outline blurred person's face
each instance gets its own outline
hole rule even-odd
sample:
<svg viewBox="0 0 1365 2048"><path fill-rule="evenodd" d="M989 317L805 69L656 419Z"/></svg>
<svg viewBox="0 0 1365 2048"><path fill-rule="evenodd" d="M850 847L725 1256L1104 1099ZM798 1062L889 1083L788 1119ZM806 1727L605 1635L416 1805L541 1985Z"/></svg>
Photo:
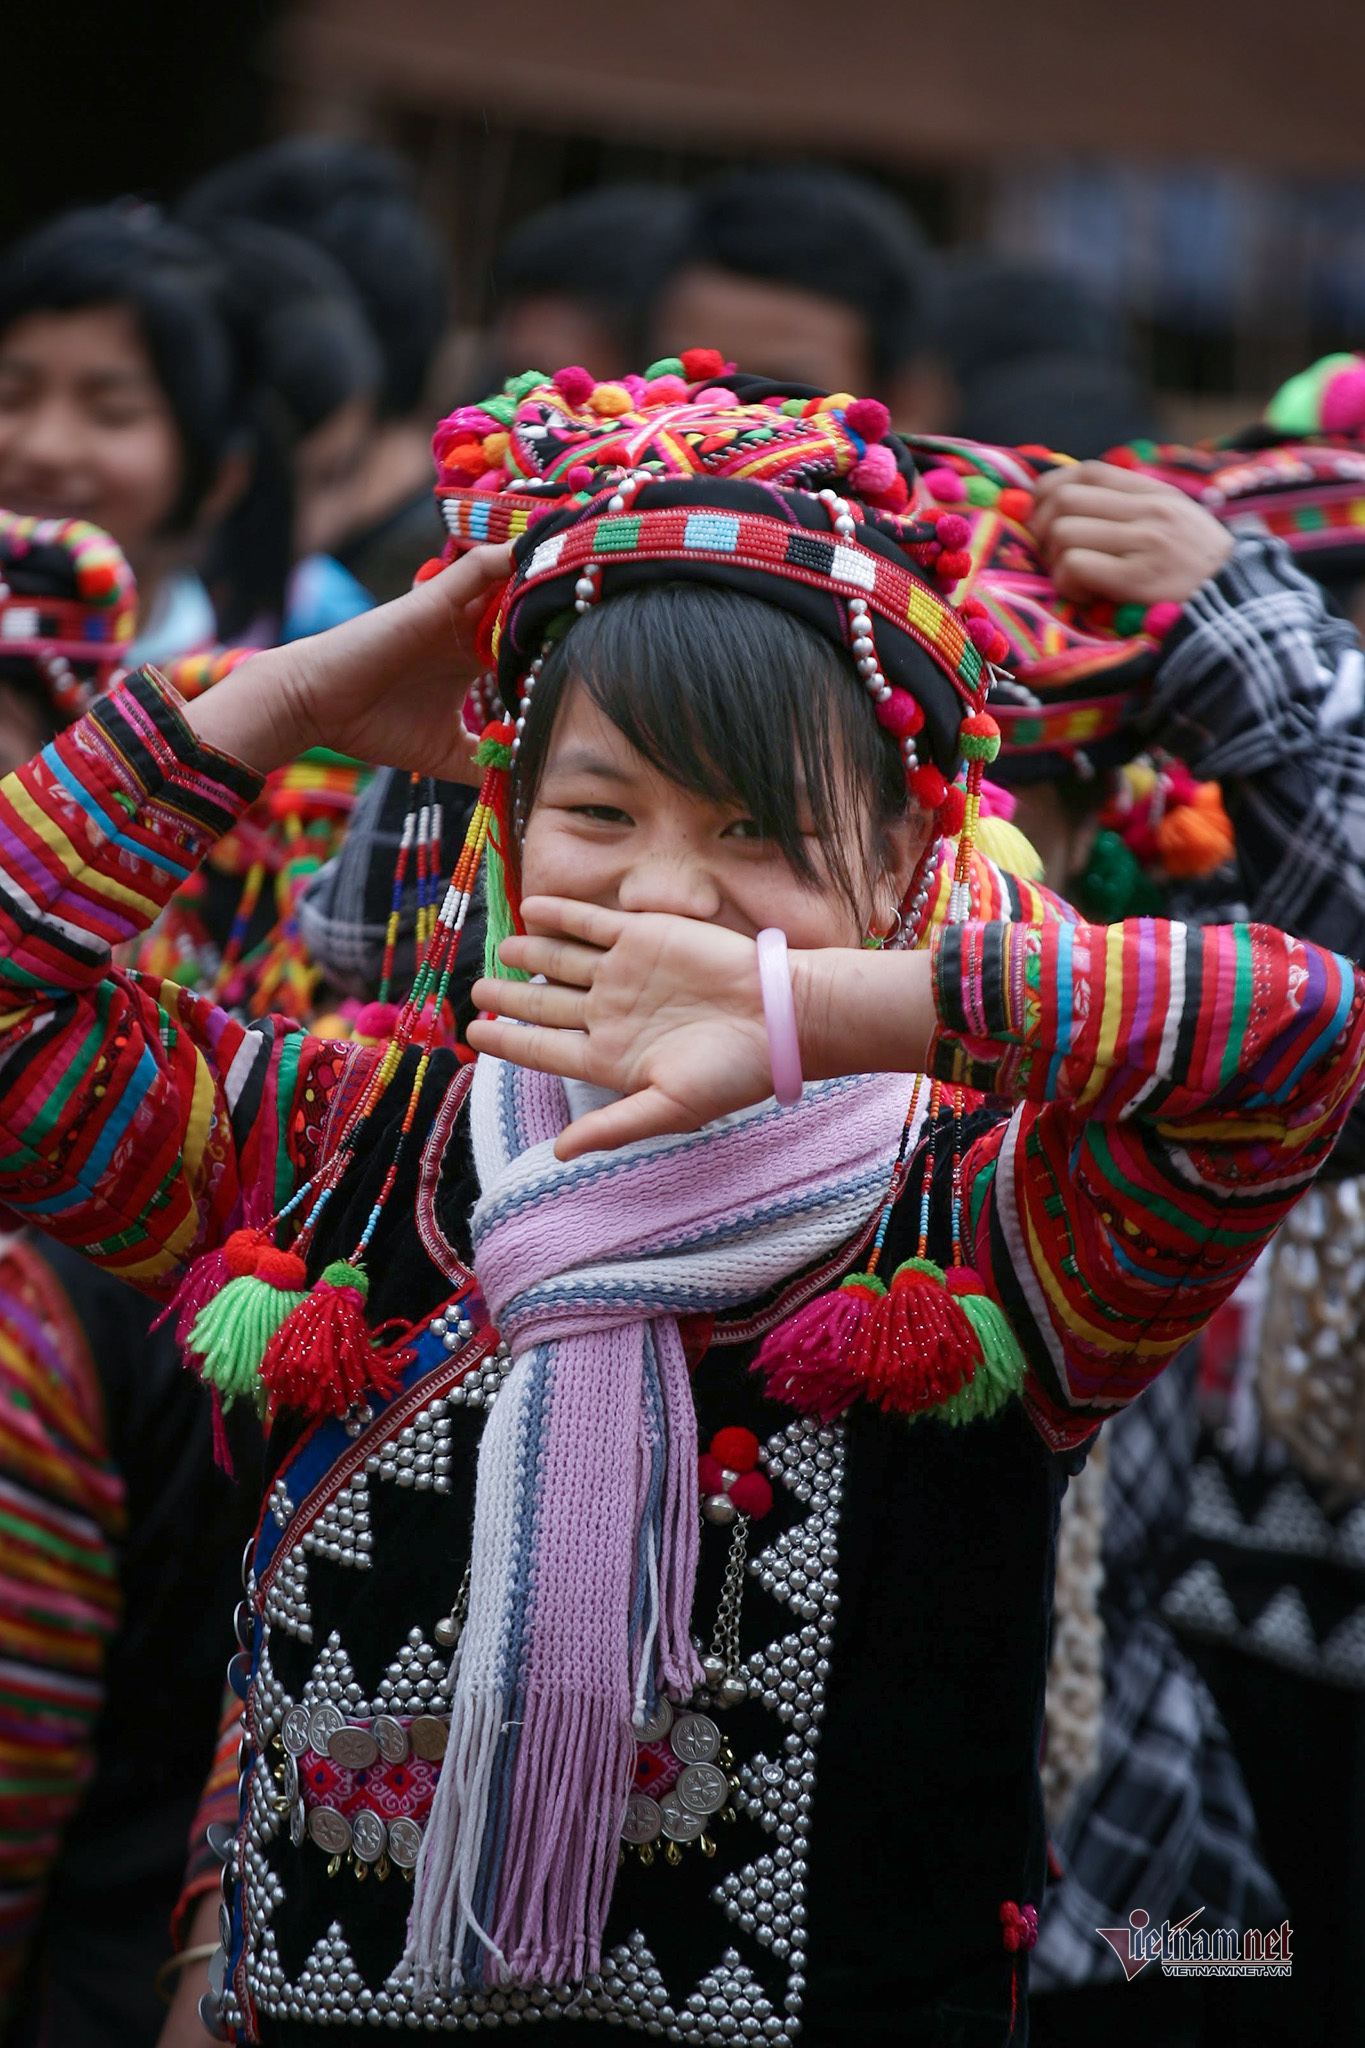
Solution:
<svg viewBox="0 0 1365 2048"><path fill-rule="evenodd" d="M34 696L11 682L0 680L0 774L7 774L26 763L47 744L57 726L55 718L48 716Z"/></svg>
<svg viewBox="0 0 1365 2048"><path fill-rule="evenodd" d="M511 305L500 318L495 333L497 359L515 372L534 366L550 373L566 365L582 365L601 381L617 378L641 367L626 360L622 342L609 320L595 310L590 303L556 293L531 295Z"/></svg>
<svg viewBox="0 0 1365 2048"><path fill-rule="evenodd" d="M331 552L350 536L357 522L357 489L375 432L376 420L371 397L357 393L297 444L293 457L295 497L294 548L296 556Z"/></svg>
<svg viewBox="0 0 1365 2048"><path fill-rule="evenodd" d="M1079 819L1066 807L1054 783L1042 781L1014 789L1016 804L1013 822L1037 851L1044 868L1044 882L1054 893L1069 899L1071 886L1087 865L1098 829L1100 797L1097 792L1095 812Z"/></svg>
<svg viewBox="0 0 1365 2048"><path fill-rule="evenodd" d="M874 386L867 323L856 309L840 300L792 285L742 275L707 265L688 265L671 280L660 301L654 321L654 354L676 354L688 347L714 347L743 371L811 385L823 390L866 395Z"/></svg>
<svg viewBox="0 0 1365 2048"><path fill-rule="evenodd" d="M33 313L15 322L0 339L0 504L28 516L86 519L110 532L138 574L140 561L163 530L180 494L184 455L175 419L129 309L114 304L65 312Z"/></svg>

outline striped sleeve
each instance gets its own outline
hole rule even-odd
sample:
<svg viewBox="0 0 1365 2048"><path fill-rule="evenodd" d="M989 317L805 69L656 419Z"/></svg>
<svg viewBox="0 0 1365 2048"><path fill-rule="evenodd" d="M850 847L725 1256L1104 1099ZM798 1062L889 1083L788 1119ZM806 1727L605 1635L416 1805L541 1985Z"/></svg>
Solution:
<svg viewBox="0 0 1365 2048"><path fill-rule="evenodd" d="M261 1190L267 1210L291 1187L315 1140L338 1049L268 1019L248 1028L173 983L129 975L114 966L115 949L138 935L263 786L250 769L195 742L168 687L144 670L0 785L0 1218L28 1221L147 1291L158 1292L176 1266L226 1233L240 1217L243 1187Z"/></svg>
<svg viewBox="0 0 1365 2048"><path fill-rule="evenodd" d="M1209 1320L1326 1158L1361 1084L1365 1046L1365 978L1344 958L1260 925L1191 928L1142 918L1116 926L971 924L945 929L935 949L934 984L940 1030L932 1058L937 1076L1013 1104L1012 1112L977 1142L967 1163L977 1264L1009 1312L1032 1365L1027 1399L1040 1430L1058 1447L1079 1441L1108 1413L1129 1402Z"/></svg>

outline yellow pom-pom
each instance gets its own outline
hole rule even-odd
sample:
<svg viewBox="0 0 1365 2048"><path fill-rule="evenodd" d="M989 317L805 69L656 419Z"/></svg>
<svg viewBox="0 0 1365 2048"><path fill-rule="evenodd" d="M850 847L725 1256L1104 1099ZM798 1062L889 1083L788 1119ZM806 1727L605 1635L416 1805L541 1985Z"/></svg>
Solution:
<svg viewBox="0 0 1365 2048"><path fill-rule="evenodd" d="M484 457L491 468L499 467L502 463L509 445L509 434L505 431L499 431L485 436L482 445Z"/></svg>
<svg viewBox="0 0 1365 2048"><path fill-rule="evenodd" d="M605 381L594 388L589 402L593 410L601 416L618 417L632 410L633 402L630 393L622 384Z"/></svg>
<svg viewBox="0 0 1365 2048"><path fill-rule="evenodd" d="M1122 781L1134 802L1149 800L1157 787L1157 771L1150 762L1138 760L1126 764L1122 771Z"/></svg>
<svg viewBox="0 0 1365 2048"><path fill-rule="evenodd" d="M830 394L820 402L820 411L845 411L857 401L854 393L839 391Z"/></svg>
<svg viewBox="0 0 1365 2048"><path fill-rule="evenodd" d="M1000 816L991 816L978 820L975 837L978 850L1005 871L1032 882L1042 882L1046 877L1041 857L1023 832L1010 821Z"/></svg>

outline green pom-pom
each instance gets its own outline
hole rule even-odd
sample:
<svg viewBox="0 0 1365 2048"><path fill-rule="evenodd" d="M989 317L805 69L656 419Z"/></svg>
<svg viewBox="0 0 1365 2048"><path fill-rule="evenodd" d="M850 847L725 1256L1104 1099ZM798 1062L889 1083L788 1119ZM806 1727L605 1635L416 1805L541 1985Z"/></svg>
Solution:
<svg viewBox="0 0 1365 2048"><path fill-rule="evenodd" d="M1075 885L1074 896L1084 915L1092 921L1114 923L1135 915L1159 915L1164 903L1159 888L1145 874L1136 856L1119 835L1105 828L1097 833L1086 866Z"/></svg>
<svg viewBox="0 0 1365 2048"><path fill-rule="evenodd" d="M1324 357L1283 384L1271 400L1264 415L1267 424L1284 434L1305 435L1320 431L1322 395L1325 386L1339 371L1356 366L1358 358L1351 353L1339 352Z"/></svg>
<svg viewBox="0 0 1365 2048"><path fill-rule="evenodd" d="M940 1419L956 1426L993 1415L1020 1390L1026 1371L1026 1361L1003 1307L983 1293L962 1293L955 1297L977 1337L982 1355L972 1376L954 1397L930 1411Z"/></svg>
<svg viewBox="0 0 1365 2048"><path fill-rule="evenodd" d="M649 365L644 372L644 379L648 382L667 375L685 378L685 368L681 358L674 356L667 356L657 360Z"/></svg>
<svg viewBox="0 0 1365 2048"><path fill-rule="evenodd" d="M926 1258L912 1257L901 1262L896 1269L893 1279L903 1273L921 1274L944 1285L946 1278L944 1269L936 1263Z"/></svg>
<svg viewBox="0 0 1365 2048"><path fill-rule="evenodd" d="M1000 486L990 479L980 476L971 476L964 479L966 501L974 507L987 508L995 505L1000 494Z"/></svg>
<svg viewBox="0 0 1365 2048"><path fill-rule="evenodd" d="M505 382L504 393L513 400L518 401L536 388L550 381L544 372L537 370L529 370L510 377ZM483 408L491 412L493 408L490 404Z"/></svg>
<svg viewBox="0 0 1365 2048"><path fill-rule="evenodd" d="M200 1312L191 1332L188 1350L200 1360L200 1374L205 1383L216 1387L225 1410L239 1397L256 1397L260 1387L260 1365L272 1337L286 1319L305 1299L305 1293L277 1287L250 1274L230 1280Z"/></svg>
<svg viewBox="0 0 1365 2048"><path fill-rule="evenodd" d="M885 1284L876 1275L861 1271L847 1275L840 1284L844 1288L867 1292L883 1297L887 1291Z"/></svg>
<svg viewBox="0 0 1365 2048"><path fill-rule="evenodd" d="M781 411L789 417L800 417L804 415L807 400L793 398L782 402Z"/></svg>
<svg viewBox="0 0 1365 2048"><path fill-rule="evenodd" d="M514 421L518 402L510 396L498 395L481 402L479 409L487 414L504 427L509 427Z"/></svg>
<svg viewBox="0 0 1365 2048"><path fill-rule="evenodd" d="M363 1298L368 1298L370 1284L364 1268L345 1260L336 1260L327 1265L321 1277L322 1281L335 1288L350 1288L359 1292Z"/></svg>
<svg viewBox="0 0 1365 2048"><path fill-rule="evenodd" d="M479 741L475 754L475 762L482 769L494 768L504 770L510 769L513 758L512 744L485 736Z"/></svg>
<svg viewBox="0 0 1365 2048"><path fill-rule="evenodd" d="M969 733L961 733L959 739L960 750L966 760L979 760L989 764L996 759L1000 751L1001 741L998 733L988 735Z"/></svg>
<svg viewBox="0 0 1365 2048"><path fill-rule="evenodd" d="M1114 630L1122 637L1130 637L1141 632L1145 615L1145 607L1135 604L1122 604L1115 609L1113 620Z"/></svg>

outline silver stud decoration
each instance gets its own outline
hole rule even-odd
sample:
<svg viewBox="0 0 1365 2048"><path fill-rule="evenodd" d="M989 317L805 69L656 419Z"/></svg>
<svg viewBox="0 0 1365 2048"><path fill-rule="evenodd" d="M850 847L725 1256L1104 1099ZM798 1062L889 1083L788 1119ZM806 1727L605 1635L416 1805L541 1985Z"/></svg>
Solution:
<svg viewBox="0 0 1365 2048"><path fill-rule="evenodd" d="M373 1538L370 1523L367 1477L362 1471L329 1502L300 1540L300 1549L359 1570L368 1570L371 1566Z"/></svg>
<svg viewBox="0 0 1365 2048"><path fill-rule="evenodd" d="M372 1713L396 1715L441 1711L445 1704L447 1663L418 1627L414 1627L387 1666L375 1692ZM357 1708L358 1717L371 1710Z"/></svg>
<svg viewBox="0 0 1365 2048"><path fill-rule="evenodd" d="M276 1478L269 1491L268 1500L269 1510L280 1529L284 1529L294 1513L295 1505L288 1493L286 1484L283 1478Z"/></svg>

